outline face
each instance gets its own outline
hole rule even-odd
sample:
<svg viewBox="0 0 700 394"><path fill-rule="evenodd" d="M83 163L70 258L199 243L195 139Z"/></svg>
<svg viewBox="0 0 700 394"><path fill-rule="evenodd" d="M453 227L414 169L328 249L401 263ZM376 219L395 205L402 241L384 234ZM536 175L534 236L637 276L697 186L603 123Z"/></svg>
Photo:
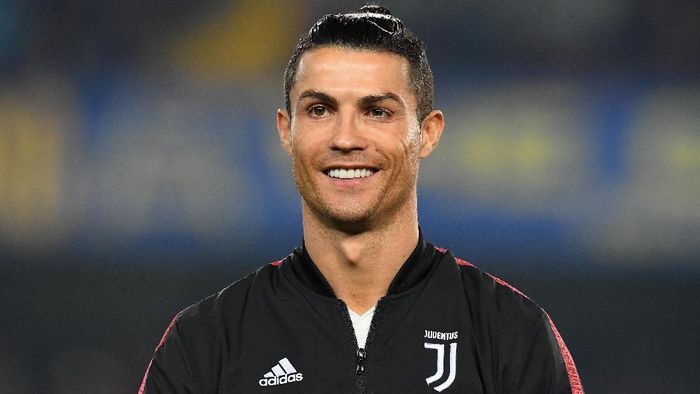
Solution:
<svg viewBox="0 0 700 394"><path fill-rule="evenodd" d="M290 92L291 115L282 110L278 111L277 122L282 144L292 158L294 178L303 200L303 210L323 222L333 225L368 225L387 220L407 209L415 209L417 175L420 158L428 156L436 145L442 130L442 113L434 110L420 125L416 117L416 100L408 87L408 62L400 56L383 52L356 50L330 46L312 50L304 54L299 63L296 80Z"/></svg>

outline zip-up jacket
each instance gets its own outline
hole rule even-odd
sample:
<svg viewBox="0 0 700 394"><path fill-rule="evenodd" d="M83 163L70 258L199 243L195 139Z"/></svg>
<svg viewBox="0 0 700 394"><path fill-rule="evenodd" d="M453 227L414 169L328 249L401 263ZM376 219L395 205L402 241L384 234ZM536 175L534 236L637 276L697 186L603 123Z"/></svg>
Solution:
<svg viewBox="0 0 700 394"><path fill-rule="evenodd" d="M267 265L219 292L180 312L167 329L147 370L140 389L142 393L416 393L584 393L571 355L548 315L530 299L506 283L424 240L422 234L417 247L396 275L387 293L376 306L365 348L358 348L347 306L336 296L302 245L284 259Z"/></svg>

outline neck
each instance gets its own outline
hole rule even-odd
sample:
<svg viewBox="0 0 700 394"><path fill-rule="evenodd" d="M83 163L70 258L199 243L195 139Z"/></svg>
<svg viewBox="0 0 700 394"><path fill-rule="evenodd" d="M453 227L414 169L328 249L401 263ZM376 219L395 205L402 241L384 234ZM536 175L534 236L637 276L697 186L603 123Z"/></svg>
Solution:
<svg viewBox="0 0 700 394"><path fill-rule="evenodd" d="M360 315L375 305L380 298L386 295L392 281L403 264L415 249L419 237L418 230L417 211L414 205L404 212L400 212L387 224L380 226L368 226L362 231L348 232L325 224L320 220L304 205L302 210L305 246L310 256L330 285L337 297L343 300L350 309Z"/></svg>

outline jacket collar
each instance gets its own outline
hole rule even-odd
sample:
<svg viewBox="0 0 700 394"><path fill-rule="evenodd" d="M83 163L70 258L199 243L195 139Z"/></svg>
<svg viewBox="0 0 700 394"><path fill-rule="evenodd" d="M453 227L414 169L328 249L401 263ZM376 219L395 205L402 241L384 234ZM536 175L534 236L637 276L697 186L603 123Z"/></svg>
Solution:
<svg viewBox="0 0 700 394"><path fill-rule="evenodd" d="M419 228L419 239L416 247L412 253L400 269L390 285L387 295L396 294L411 288L420 282L429 272L437 256L436 249L433 245L424 240L422 233ZM297 247L289 257L288 263L293 273L303 285L318 293L326 296L335 298L335 295L331 287L309 255L303 243L301 246Z"/></svg>

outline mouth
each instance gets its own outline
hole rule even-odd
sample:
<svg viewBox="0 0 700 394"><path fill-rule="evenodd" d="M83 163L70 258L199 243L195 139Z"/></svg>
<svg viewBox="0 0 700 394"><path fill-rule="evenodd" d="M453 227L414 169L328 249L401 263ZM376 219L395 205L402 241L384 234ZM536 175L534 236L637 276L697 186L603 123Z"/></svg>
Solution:
<svg viewBox="0 0 700 394"><path fill-rule="evenodd" d="M366 178L374 174L378 170L371 168L331 168L324 171L326 175L332 178L339 179L357 179Z"/></svg>

